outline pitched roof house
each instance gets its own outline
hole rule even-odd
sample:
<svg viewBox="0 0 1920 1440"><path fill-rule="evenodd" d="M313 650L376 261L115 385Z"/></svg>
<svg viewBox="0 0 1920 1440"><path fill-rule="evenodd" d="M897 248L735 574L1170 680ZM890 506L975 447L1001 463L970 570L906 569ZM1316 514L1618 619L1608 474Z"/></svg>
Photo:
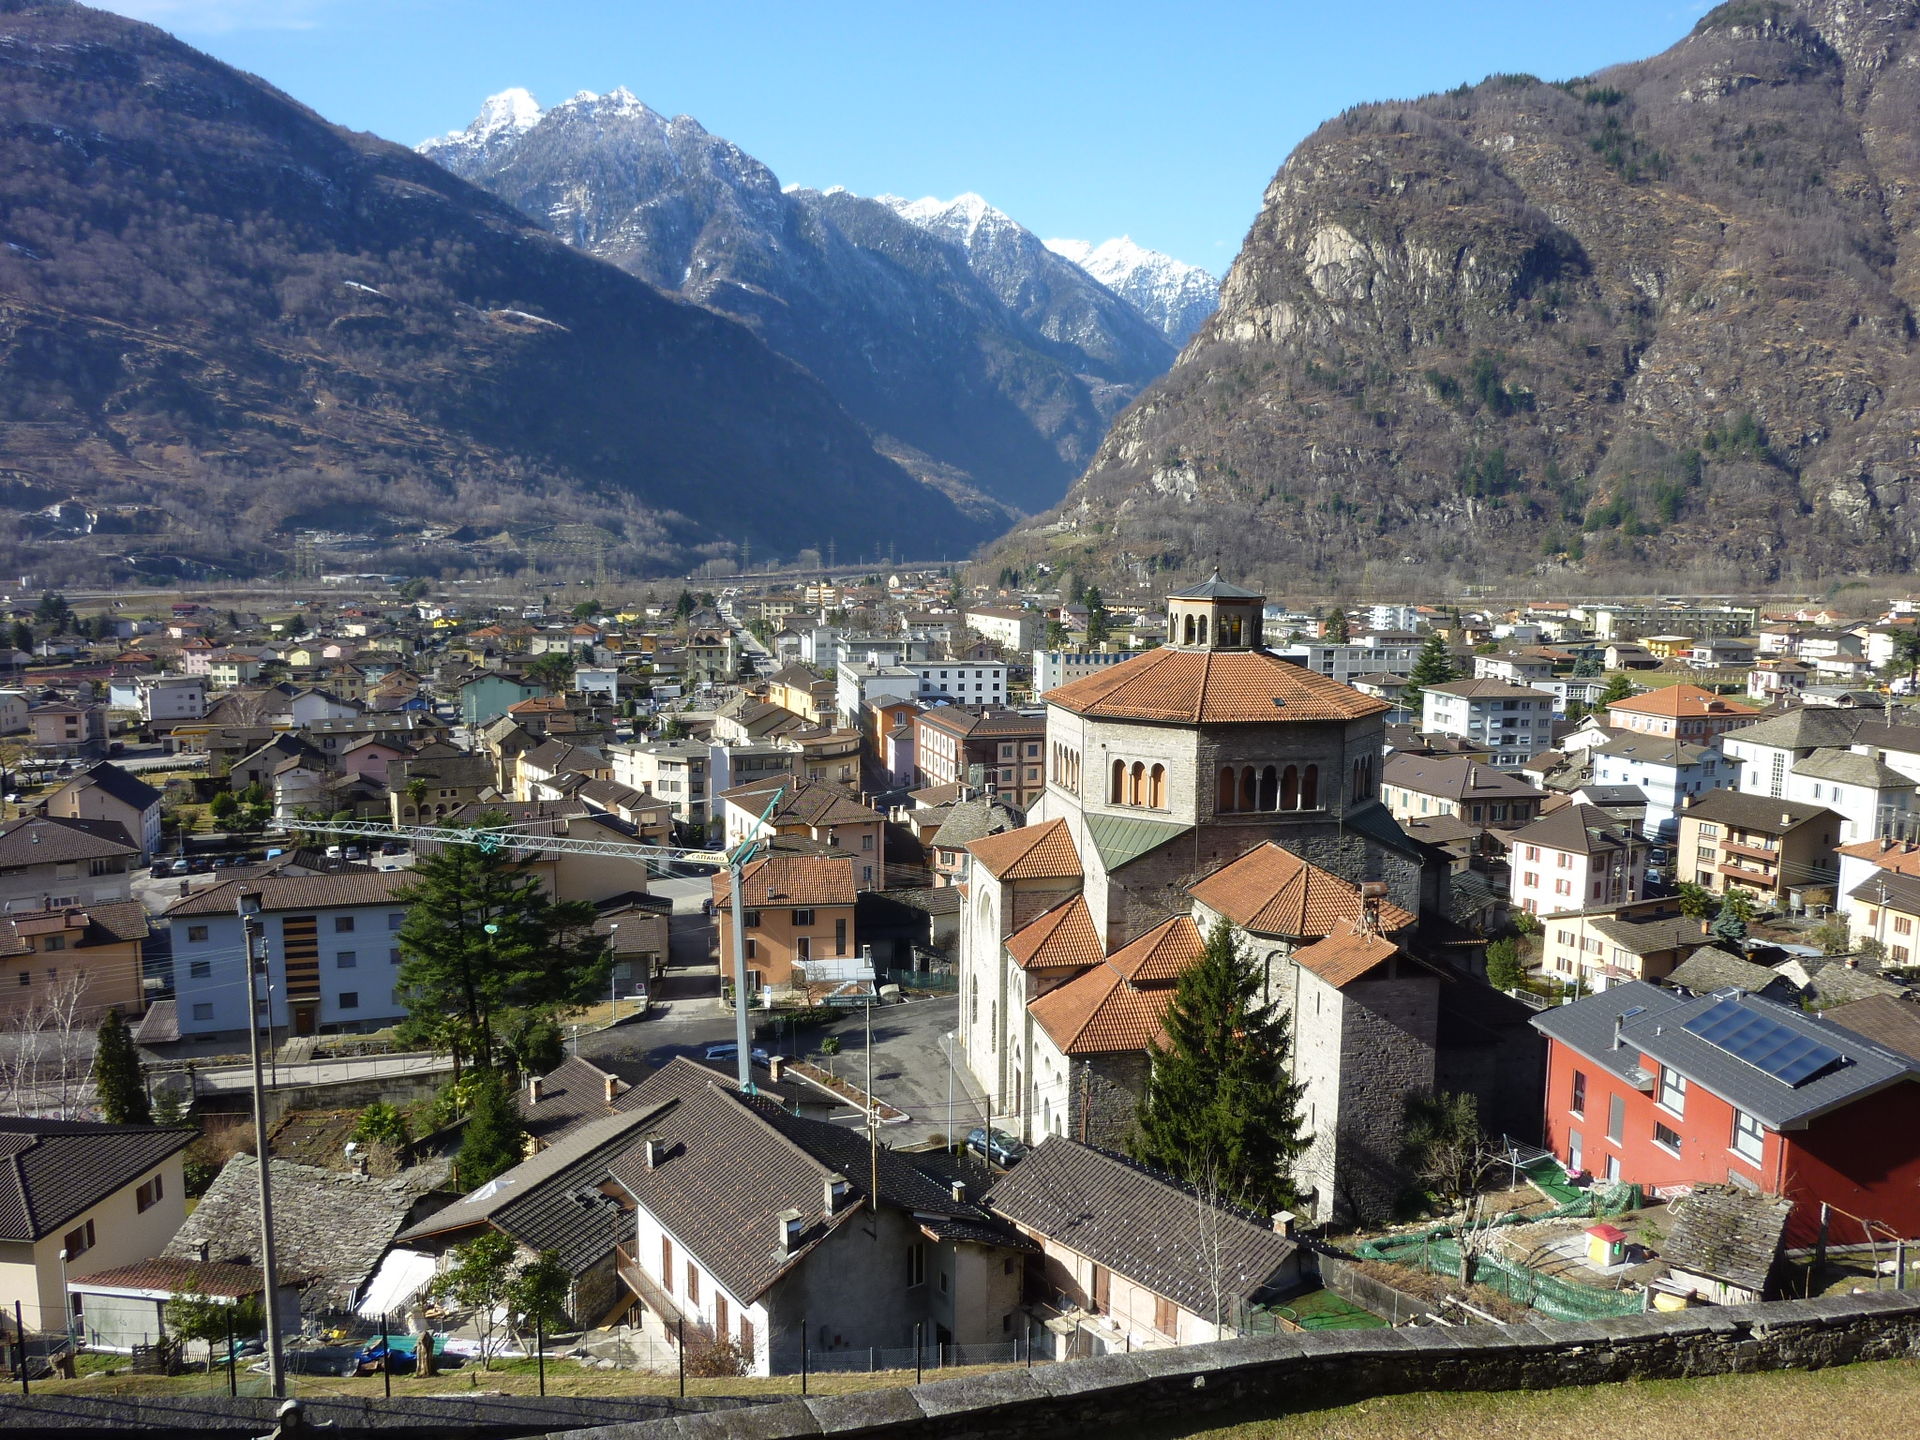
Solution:
<svg viewBox="0 0 1920 1440"><path fill-rule="evenodd" d="M1111 1152L1052 1135L994 1185L984 1200L990 1210L1040 1246L1046 1293L1029 1306L1030 1316L1055 1322L1036 1331L1054 1343L1054 1359L1209 1342L1244 1331L1253 1309L1300 1287L1298 1245L1285 1233L1292 1217L1253 1217Z"/></svg>

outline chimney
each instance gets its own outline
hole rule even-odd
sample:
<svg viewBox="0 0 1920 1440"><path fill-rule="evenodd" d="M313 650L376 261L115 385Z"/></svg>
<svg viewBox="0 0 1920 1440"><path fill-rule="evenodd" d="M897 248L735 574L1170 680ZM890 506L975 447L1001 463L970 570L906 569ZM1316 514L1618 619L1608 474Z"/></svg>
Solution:
<svg viewBox="0 0 1920 1440"><path fill-rule="evenodd" d="M610 1106L614 1103L619 1093L620 1081L614 1076L609 1074L604 1076L604 1101Z"/></svg>
<svg viewBox="0 0 1920 1440"><path fill-rule="evenodd" d="M966 1204L966 1183L960 1179L955 1179L950 1182L950 1193L952 1201L956 1204Z"/></svg>
<svg viewBox="0 0 1920 1440"><path fill-rule="evenodd" d="M198 1261L203 1264L208 1263L210 1256L210 1243L205 1240L200 1240L195 1247Z"/></svg>
<svg viewBox="0 0 1920 1440"><path fill-rule="evenodd" d="M830 1215L836 1213L845 1200L850 1190L849 1182L844 1175L836 1172L825 1176L823 1183L823 1211Z"/></svg>
<svg viewBox="0 0 1920 1440"><path fill-rule="evenodd" d="M782 1254L791 1254L795 1248L804 1229L804 1218L798 1209L788 1209L778 1213L776 1217L778 1243Z"/></svg>
<svg viewBox="0 0 1920 1440"><path fill-rule="evenodd" d="M1781 817L1781 824L1783 828L1791 828L1793 823L1791 813L1783 811Z"/></svg>
<svg viewBox="0 0 1920 1440"><path fill-rule="evenodd" d="M1277 1234L1290 1238L1294 1236L1296 1217L1293 1211L1281 1210L1272 1213L1271 1224L1273 1231Z"/></svg>
<svg viewBox="0 0 1920 1440"><path fill-rule="evenodd" d="M769 1077L772 1082L777 1083L781 1080L786 1062L786 1057L779 1055L770 1055L768 1063Z"/></svg>
<svg viewBox="0 0 1920 1440"><path fill-rule="evenodd" d="M536 1106L542 1098L543 1084L542 1078L538 1076L530 1076L527 1083L528 1103Z"/></svg>
<svg viewBox="0 0 1920 1440"><path fill-rule="evenodd" d="M1615 1016L1612 1048L1616 1050L1622 1048L1624 1041L1624 1013Z"/></svg>
<svg viewBox="0 0 1920 1440"><path fill-rule="evenodd" d="M647 1136L642 1139L644 1165L646 1169L651 1170L658 1168L665 1158L665 1147L662 1138L658 1136Z"/></svg>

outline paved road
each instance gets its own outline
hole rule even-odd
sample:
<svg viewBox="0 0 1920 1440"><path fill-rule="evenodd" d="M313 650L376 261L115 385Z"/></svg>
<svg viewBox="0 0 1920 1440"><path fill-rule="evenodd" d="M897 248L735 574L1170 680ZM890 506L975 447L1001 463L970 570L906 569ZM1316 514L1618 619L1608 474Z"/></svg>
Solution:
<svg viewBox="0 0 1920 1440"><path fill-rule="evenodd" d="M275 1064L271 1083L278 1087L332 1083L401 1075L433 1074L453 1069L449 1056L423 1053L416 1054L345 1058L334 1060ZM251 1066L198 1069L195 1076L196 1089L203 1093L222 1093L251 1088Z"/></svg>

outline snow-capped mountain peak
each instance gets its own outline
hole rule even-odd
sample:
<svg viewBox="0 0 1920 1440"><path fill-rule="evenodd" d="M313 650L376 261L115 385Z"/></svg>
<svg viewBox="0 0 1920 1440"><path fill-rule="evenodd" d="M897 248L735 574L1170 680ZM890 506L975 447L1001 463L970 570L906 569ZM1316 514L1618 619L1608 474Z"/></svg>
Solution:
<svg viewBox="0 0 1920 1440"><path fill-rule="evenodd" d="M482 146L499 137L513 135L532 128L538 123L543 113L534 96L526 89L514 87L488 97L483 103L475 119L467 127L422 143L419 149L424 153L451 146Z"/></svg>
<svg viewBox="0 0 1920 1440"><path fill-rule="evenodd" d="M1210 272L1139 245L1125 235L1096 244L1076 239L1049 239L1045 243L1050 250L1075 264L1134 305L1171 340L1181 345L1217 307L1219 282Z"/></svg>
<svg viewBox="0 0 1920 1440"><path fill-rule="evenodd" d="M993 206L977 193L966 192L948 201L929 196L913 201L892 194L874 197L914 225L970 247L977 236L983 233L996 234L1020 228L1010 217Z"/></svg>

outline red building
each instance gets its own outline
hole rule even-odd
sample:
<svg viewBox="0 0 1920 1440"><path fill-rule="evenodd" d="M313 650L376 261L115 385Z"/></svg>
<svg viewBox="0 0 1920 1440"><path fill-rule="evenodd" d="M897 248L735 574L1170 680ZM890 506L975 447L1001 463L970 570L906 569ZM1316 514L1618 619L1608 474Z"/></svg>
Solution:
<svg viewBox="0 0 1920 1440"><path fill-rule="evenodd" d="M1788 1244L1812 1244L1823 1201L1835 1211L1835 1243L1865 1239L1861 1223L1874 1222L1879 1236L1920 1237L1920 1084L1920 1063L1825 1019L1752 995L1730 991L1696 996L1635 981L1544 1012L1531 1021L1549 1040L1545 1143L1571 1170L1639 1184L1656 1193L1698 1184L1731 1182L1794 1201Z"/></svg>

